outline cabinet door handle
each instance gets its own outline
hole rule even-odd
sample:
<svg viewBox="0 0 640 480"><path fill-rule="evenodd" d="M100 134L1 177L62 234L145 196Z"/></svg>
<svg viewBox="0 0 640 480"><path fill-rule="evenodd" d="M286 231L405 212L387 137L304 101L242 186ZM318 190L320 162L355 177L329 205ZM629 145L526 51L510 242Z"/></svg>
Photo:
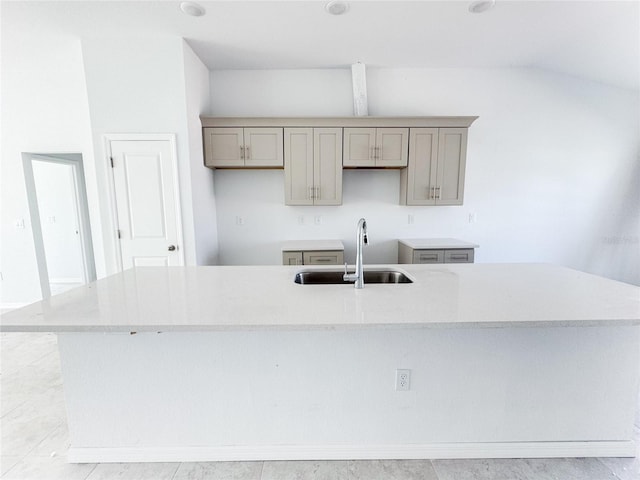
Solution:
<svg viewBox="0 0 640 480"><path fill-rule="evenodd" d="M439 186L435 188L436 197L437 199L441 199L441 187Z"/></svg>
<svg viewBox="0 0 640 480"><path fill-rule="evenodd" d="M431 199L435 198L435 187L433 186L431 186L429 190L428 198Z"/></svg>
<svg viewBox="0 0 640 480"><path fill-rule="evenodd" d="M244 153L244 147L242 146L238 147L240 148L240 158L243 159L245 158Z"/></svg>
<svg viewBox="0 0 640 480"><path fill-rule="evenodd" d="M245 147L245 159L250 159L250 149L249 147Z"/></svg>
<svg viewBox="0 0 640 480"><path fill-rule="evenodd" d="M308 186L308 197L309 199L313 199L314 197L314 187L310 186L309 188Z"/></svg>

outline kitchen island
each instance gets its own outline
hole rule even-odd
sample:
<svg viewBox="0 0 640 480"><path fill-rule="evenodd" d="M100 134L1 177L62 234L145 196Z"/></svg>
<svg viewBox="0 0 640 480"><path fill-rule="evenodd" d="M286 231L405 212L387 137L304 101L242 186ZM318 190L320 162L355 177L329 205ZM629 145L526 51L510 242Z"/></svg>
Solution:
<svg viewBox="0 0 640 480"><path fill-rule="evenodd" d="M633 456L632 433L640 366L640 288L565 268L541 264L381 265L408 274L413 284L371 284L358 291L351 285L298 285L292 280L303 267L152 267L131 269L2 316L1 331L50 331L58 334L71 444L68 456L70 462L310 459ZM396 391L396 369L411 370L409 391Z"/></svg>

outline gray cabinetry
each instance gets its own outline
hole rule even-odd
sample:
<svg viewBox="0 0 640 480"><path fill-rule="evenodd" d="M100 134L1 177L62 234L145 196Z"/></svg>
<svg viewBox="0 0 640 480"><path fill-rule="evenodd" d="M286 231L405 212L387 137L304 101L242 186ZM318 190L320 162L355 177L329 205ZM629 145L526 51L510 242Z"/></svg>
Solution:
<svg viewBox="0 0 640 480"><path fill-rule="evenodd" d="M407 166L409 128L344 128L344 150L343 167L378 167L401 168Z"/></svg>
<svg viewBox="0 0 640 480"><path fill-rule="evenodd" d="M452 263L473 263L475 249L479 245L454 239L433 239L422 239L400 240L398 244L398 263L403 264L429 264Z"/></svg>
<svg viewBox="0 0 640 480"><path fill-rule="evenodd" d="M204 143L205 165L214 168L283 168L283 128L272 128L260 127L256 128L222 127L204 128Z"/></svg>
<svg viewBox="0 0 640 480"><path fill-rule="evenodd" d="M467 128L411 128L409 135L409 157L408 168L401 171L401 194L400 203L406 205L461 205L463 201L467 137Z"/></svg>
<svg viewBox="0 0 640 480"><path fill-rule="evenodd" d="M342 201L342 128L284 128L285 205L340 205Z"/></svg>
<svg viewBox="0 0 640 480"><path fill-rule="evenodd" d="M335 240L301 240L299 241L290 241L283 244L282 251L283 265L344 265L344 246L341 241Z"/></svg>

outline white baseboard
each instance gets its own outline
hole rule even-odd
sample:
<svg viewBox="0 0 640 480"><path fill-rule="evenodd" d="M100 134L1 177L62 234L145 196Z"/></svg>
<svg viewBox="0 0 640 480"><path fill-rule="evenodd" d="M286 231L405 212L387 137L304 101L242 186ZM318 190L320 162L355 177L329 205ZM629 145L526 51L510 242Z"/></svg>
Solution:
<svg viewBox="0 0 640 480"><path fill-rule="evenodd" d="M130 447L99 448L70 447L67 458L69 463L156 462L252 461L279 460L360 460L383 459L450 459L473 458L541 458L564 457L634 457L636 448L633 441L587 441L585 442L518 442L496 443L452 443L409 445L318 445L296 446L291 445L261 446L175 447Z"/></svg>

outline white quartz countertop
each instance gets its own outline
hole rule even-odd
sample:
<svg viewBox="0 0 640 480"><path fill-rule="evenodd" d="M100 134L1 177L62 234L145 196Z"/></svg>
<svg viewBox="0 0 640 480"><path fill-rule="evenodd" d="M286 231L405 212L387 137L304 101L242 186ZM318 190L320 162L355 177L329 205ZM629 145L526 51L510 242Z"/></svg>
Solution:
<svg viewBox="0 0 640 480"><path fill-rule="evenodd" d="M404 244L413 249L462 249L477 248L480 246L474 243L452 238L421 238L417 239L400 239L399 242Z"/></svg>
<svg viewBox="0 0 640 480"><path fill-rule="evenodd" d="M325 251L344 250L344 246L341 240L292 240L284 242L281 247L282 251Z"/></svg>
<svg viewBox="0 0 640 480"><path fill-rule="evenodd" d="M413 280L413 284L367 284L363 290L357 290L351 285L302 285L294 283L295 272L310 268L299 266L137 267L2 315L0 331L95 332L191 331L279 328L310 329L376 327L472 327L640 325L640 288L562 267L544 264L441 264L437 265L366 266L367 269L382 268L404 271ZM312 267L316 269L332 270L336 267Z"/></svg>

